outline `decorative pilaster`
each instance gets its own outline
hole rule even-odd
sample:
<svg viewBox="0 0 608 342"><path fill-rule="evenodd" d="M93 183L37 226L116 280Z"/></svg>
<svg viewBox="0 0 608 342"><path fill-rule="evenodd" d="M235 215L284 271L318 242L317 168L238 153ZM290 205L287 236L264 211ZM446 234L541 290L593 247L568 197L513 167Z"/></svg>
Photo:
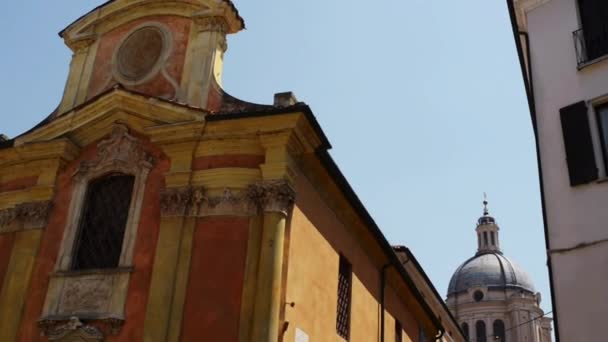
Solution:
<svg viewBox="0 0 608 342"><path fill-rule="evenodd" d="M224 10L215 9L202 11L193 15L193 26L187 53L182 80L182 88L185 89L185 99L179 99L185 101L191 105L203 108L207 108L209 93L215 83L221 86L221 78L223 66L223 58L224 54L227 49L226 38L227 33L231 30Z"/></svg>
<svg viewBox="0 0 608 342"><path fill-rule="evenodd" d="M279 336L282 295L282 286L286 222L291 208L295 200L295 192L288 182L282 180L257 183L251 186L248 192L251 199L255 201L263 212L263 226L257 283L257 293L254 306L253 329L251 341L272 342L277 341Z"/></svg>
<svg viewBox="0 0 608 342"><path fill-rule="evenodd" d="M97 35L93 34L85 34L72 37L66 37L65 42L68 47L73 51L73 53L68 80L66 84L62 100L59 107L58 114L61 114L84 102L89 81L91 76L93 64L97 50Z"/></svg>

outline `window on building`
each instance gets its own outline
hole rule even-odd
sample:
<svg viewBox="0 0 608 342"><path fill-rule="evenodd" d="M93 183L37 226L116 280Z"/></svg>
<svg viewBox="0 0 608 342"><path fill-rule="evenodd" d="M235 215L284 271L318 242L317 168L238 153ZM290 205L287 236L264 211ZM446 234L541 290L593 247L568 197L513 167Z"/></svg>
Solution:
<svg viewBox="0 0 608 342"><path fill-rule="evenodd" d="M579 6L579 13L581 22L582 30L579 30L578 39L582 39L576 44L584 47L584 58L582 61L579 57L579 62L584 62L593 60L602 56L608 54L608 21L605 19L608 18L608 2L604 0L578 0ZM575 38L577 38L576 31Z"/></svg>
<svg viewBox="0 0 608 342"><path fill-rule="evenodd" d="M338 335L348 341L350 333L350 322L352 279L352 265L342 256L340 256L338 282L337 312L336 328Z"/></svg>
<svg viewBox="0 0 608 342"><path fill-rule="evenodd" d="M608 109L608 104L603 104L596 107L595 110L597 118L597 122L599 133L605 169L608 170Z"/></svg>
<svg viewBox="0 0 608 342"><path fill-rule="evenodd" d="M482 291L478 290L474 292L473 297L476 302L482 301L484 297L484 293Z"/></svg>
<svg viewBox="0 0 608 342"><path fill-rule="evenodd" d="M395 341L398 342L402 342L402 334L403 328L401 324L397 319L395 322Z"/></svg>
<svg viewBox="0 0 608 342"><path fill-rule="evenodd" d="M477 321L476 324L476 342L487 342L486 331L486 326L484 322L482 321Z"/></svg>
<svg viewBox="0 0 608 342"><path fill-rule="evenodd" d="M71 270L99 269L116 268L119 263L134 183L134 177L121 174L111 174L90 183L88 187L74 249Z"/></svg>
<svg viewBox="0 0 608 342"><path fill-rule="evenodd" d="M495 320L493 324L493 333L495 341L500 342L504 342L506 341L505 330L505 326L503 321L501 320Z"/></svg>
<svg viewBox="0 0 608 342"><path fill-rule="evenodd" d="M491 232L491 243L492 245L496 245L495 240L495 236L494 232Z"/></svg>
<svg viewBox="0 0 608 342"><path fill-rule="evenodd" d="M488 236L487 232L483 232L484 240L484 244L487 248L488 244Z"/></svg>
<svg viewBox="0 0 608 342"><path fill-rule="evenodd" d="M560 109L560 114L567 166L571 186L575 186L588 183L598 179L598 174L589 121L587 105L584 101L581 101Z"/></svg>
<svg viewBox="0 0 608 342"><path fill-rule="evenodd" d="M470 339L469 331L469 327L467 323L462 323L461 328L466 341L468 342Z"/></svg>

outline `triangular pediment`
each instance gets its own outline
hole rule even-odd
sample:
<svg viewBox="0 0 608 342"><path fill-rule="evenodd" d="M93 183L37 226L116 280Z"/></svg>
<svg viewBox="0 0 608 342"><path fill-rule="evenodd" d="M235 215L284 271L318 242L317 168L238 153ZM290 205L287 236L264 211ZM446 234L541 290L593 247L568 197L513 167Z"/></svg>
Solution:
<svg viewBox="0 0 608 342"><path fill-rule="evenodd" d="M48 141L67 137L75 144L82 147L103 137L116 122L122 122L134 129L141 132L148 128L161 126L202 122L207 113L203 110L190 107L128 91L124 89L115 88L66 113L35 129L15 139L15 146L31 143Z"/></svg>

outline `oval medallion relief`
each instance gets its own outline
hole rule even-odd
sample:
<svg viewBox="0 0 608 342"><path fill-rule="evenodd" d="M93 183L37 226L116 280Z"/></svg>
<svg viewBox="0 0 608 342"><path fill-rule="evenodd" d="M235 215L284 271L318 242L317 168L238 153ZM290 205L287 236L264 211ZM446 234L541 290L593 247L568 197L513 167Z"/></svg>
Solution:
<svg viewBox="0 0 608 342"><path fill-rule="evenodd" d="M114 73L118 80L127 84L140 84L148 80L157 74L163 66L167 58L169 47L168 31L156 26L145 26L140 28L136 29L125 38L116 51L114 58Z"/></svg>

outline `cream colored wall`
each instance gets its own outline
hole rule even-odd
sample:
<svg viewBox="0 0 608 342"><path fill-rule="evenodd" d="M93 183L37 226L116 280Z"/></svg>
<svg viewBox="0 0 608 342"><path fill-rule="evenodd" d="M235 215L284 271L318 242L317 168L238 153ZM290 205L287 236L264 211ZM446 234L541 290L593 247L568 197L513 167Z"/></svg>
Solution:
<svg viewBox="0 0 608 342"><path fill-rule="evenodd" d="M608 61L605 60L578 71L572 32L581 28L577 12L577 0L551 0L529 12L527 16L527 23L531 44L531 56L541 158L544 182L547 219L551 249L563 249L608 238L606 226L608 215L605 204L608 199L608 183L595 183L574 187L570 187L559 113L559 109L582 100L591 100L608 95ZM554 293L556 304L554 313L557 317L560 340L565 341L596 341L605 339L601 327L608 315L608 273L603 271L608 263L608 243L564 253L552 253ZM596 152L600 152L598 135L594 122L594 115L590 114L592 131ZM596 154L601 176L606 175L600 153Z"/></svg>
<svg viewBox="0 0 608 342"><path fill-rule="evenodd" d="M295 328L303 330L309 337L310 341L343 341L336 333L337 278L340 252L348 259L353 267L351 321L351 342L379 341L380 327L380 306L379 302L380 286L380 271L344 224L338 220L333 211L325 205L310 183L300 174L297 178L297 199L292 215L286 291L286 302L295 302L295 307L287 306L285 318L289 324L283 341L295 341ZM394 320L392 316L395 312L406 330L403 341L417 341L418 324L407 308L399 302L396 294L388 287L387 296L386 335L386 341L394 341Z"/></svg>

